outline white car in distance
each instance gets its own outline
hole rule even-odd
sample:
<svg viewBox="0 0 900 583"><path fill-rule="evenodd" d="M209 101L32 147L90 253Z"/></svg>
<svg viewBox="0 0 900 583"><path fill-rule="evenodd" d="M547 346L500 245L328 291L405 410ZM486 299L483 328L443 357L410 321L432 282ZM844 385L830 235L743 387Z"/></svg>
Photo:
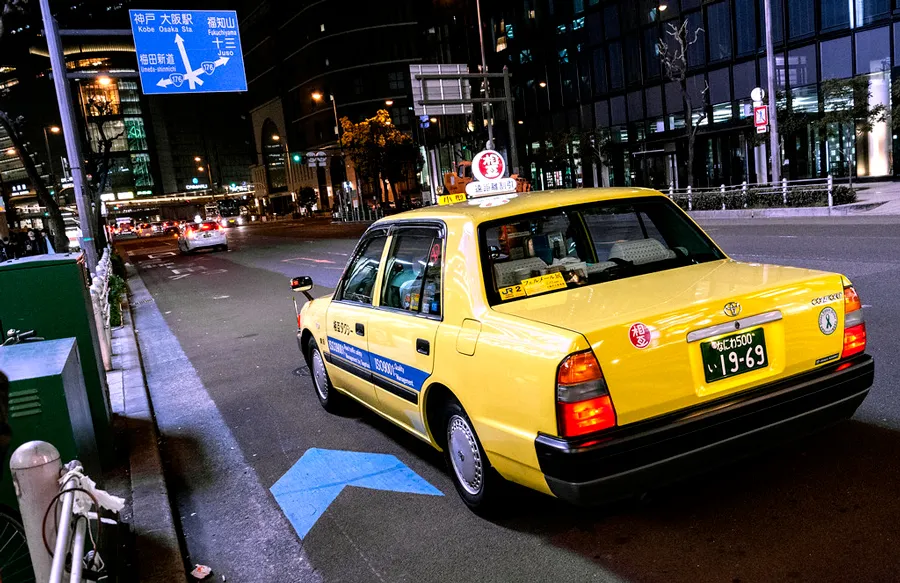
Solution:
<svg viewBox="0 0 900 583"><path fill-rule="evenodd" d="M227 251L228 247L227 237L223 228L214 219L205 221L185 224L179 233L178 242L179 251L184 254L191 253L199 249L206 248L219 249Z"/></svg>

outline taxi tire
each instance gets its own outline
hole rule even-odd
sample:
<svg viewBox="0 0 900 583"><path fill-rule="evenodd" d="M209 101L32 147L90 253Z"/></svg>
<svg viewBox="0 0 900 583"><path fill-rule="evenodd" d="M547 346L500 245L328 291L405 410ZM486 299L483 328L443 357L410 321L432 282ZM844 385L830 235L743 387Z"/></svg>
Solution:
<svg viewBox="0 0 900 583"><path fill-rule="evenodd" d="M315 395L323 408L330 413L339 413L345 405L345 397L334 388L328 375L327 369L324 364L324 358L314 339L310 339L307 346L309 369ZM322 366L321 378L325 384L325 390L320 392L315 367ZM325 398L321 393L325 392Z"/></svg>
<svg viewBox="0 0 900 583"><path fill-rule="evenodd" d="M442 417L445 440L444 454L448 473L458 493L467 506L474 512L482 516L490 516L496 514L501 508L502 495L506 482L492 467L468 416L462 406L454 398L445 403ZM481 470L481 482L477 492L471 492L462 482L451 458L454 452L451 442L451 424L456 424L465 433L469 433L470 446L474 446L477 451L470 451L477 454L476 459L480 462Z"/></svg>

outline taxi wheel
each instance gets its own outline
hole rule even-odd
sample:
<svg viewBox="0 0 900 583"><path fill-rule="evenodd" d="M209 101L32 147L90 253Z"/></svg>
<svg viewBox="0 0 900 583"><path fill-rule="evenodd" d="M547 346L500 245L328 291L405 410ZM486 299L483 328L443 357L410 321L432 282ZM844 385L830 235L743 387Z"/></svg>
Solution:
<svg viewBox="0 0 900 583"><path fill-rule="evenodd" d="M503 478L492 468L482 447L470 420L461 405L455 401L449 401L444 411L446 443L444 450L450 476L458 493L469 508L480 514L487 514L498 509L499 494L504 484Z"/></svg>
<svg viewBox="0 0 900 583"><path fill-rule="evenodd" d="M342 405L343 396L334 389L327 372L322 354L314 340L310 340L309 345L309 367L316 395L320 403L325 410L331 413L335 413L339 411Z"/></svg>

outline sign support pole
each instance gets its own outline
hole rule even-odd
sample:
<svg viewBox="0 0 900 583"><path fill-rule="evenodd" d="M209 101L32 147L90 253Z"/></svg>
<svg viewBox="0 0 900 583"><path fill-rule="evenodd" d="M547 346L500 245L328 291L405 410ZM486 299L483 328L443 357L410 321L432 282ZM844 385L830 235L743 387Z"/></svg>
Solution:
<svg viewBox="0 0 900 583"><path fill-rule="evenodd" d="M476 0L477 19L481 52L482 70L482 81L485 93L485 97L490 98L489 85L487 75L488 71L487 69L485 48L484 41L484 32L482 26L481 10L480 5L480 0ZM494 149L493 121L492 110L492 106L490 102L486 102L488 114L487 119L488 138L487 149L491 150Z"/></svg>
<svg viewBox="0 0 900 583"><path fill-rule="evenodd" d="M775 88L775 63L772 20L771 0L764 0L766 57L769 116L771 160L771 175L773 184L780 182L781 166L781 160L777 116L777 102Z"/></svg>
<svg viewBox="0 0 900 583"><path fill-rule="evenodd" d="M503 71L504 88L508 122L509 146L509 150L511 174L519 174L520 172L518 157L516 136L513 104L508 67L504 66Z"/></svg>
<svg viewBox="0 0 900 583"><path fill-rule="evenodd" d="M79 217L79 223L82 233L81 246L84 251L87 266L92 275L96 272L98 260L90 220L91 206L84 196L89 189L84 172L84 160L81 150L80 134L75 125L75 114L58 27L50 9L49 0L40 0L40 5L57 98L69 165L72 175L75 199Z"/></svg>

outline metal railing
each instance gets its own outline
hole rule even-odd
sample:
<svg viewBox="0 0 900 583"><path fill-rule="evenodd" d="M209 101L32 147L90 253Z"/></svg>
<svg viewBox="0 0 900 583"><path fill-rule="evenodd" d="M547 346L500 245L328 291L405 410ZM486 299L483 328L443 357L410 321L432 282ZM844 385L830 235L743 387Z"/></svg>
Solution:
<svg viewBox="0 0 900 583"><path fill-rule="evenodd" d="M736 185L722 185L715 187L693 188L689 186L677 190L672 183L666 192L670 198L688 211L705 210L727 210L757 208L770 208L816 206L834 207L836 189L833 178L830 174L826 179L813 179L789 181L785 178L779 183L744 183ZM841 187L841 202L852 202L854 198L851 191L846 187Z"/></svg>
<svg viewBox="0 0 900 583"><path fill-rule="evenodd" d="M366 206L358 207L355 208L350 205L346 205L341 207L335 207L335 219L342 222L373 222L384 217L384 212L379 208L372 209Z"/></svg>
<svg viewBox="0 0 900 583"><path fill-rule="evenodd" d="M110 307L108 299L109 291L109 279L112 271L111 260L111 251L108 246L103 252L102 256L97 265L90 287L90 293L101 352L102 362L106 371L112 370L111 351L112 333L110 325Z"/></svg>

